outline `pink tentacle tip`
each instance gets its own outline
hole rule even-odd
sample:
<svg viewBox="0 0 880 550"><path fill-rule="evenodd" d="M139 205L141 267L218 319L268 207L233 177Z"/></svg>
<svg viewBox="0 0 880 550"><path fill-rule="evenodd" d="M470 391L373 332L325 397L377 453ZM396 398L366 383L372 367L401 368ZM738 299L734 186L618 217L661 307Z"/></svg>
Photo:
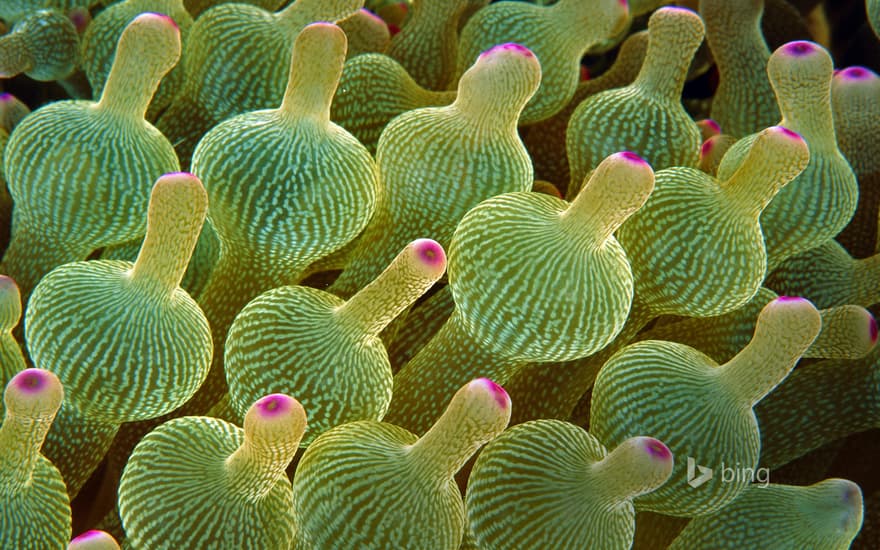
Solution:
<svg viewBox="0 0 880 550"><path fill-rule="evenodd" d="M715 139L711 138L706 139L701 146L700 152L701 156L705 156L709 154L714 146Z"/></svg>
<svg viewBox="0 0 880 550"><path fill-rule="evenodd" d="M624 151L616 154L618 156L626 160L633 163L639 164L643 164L648 165L647 161L640 156L634 153L628 151Z"/></svg>
<svg viewBox="0 0 880 550"><path fill-rule="evenodd" d="M850 80L862 80L869 79L872 75L872 71L860 66L856 66L852 67L849 67L839 71L836 76Z"/></svg>
<svg viewBox="0 0 880 550"><path fill-rule="evenodd" d="M18 389L26 393L39 393L47 384L47 376L46 372L39 369L31 368L20 372L14 377L12 381Z"/></svg>
<svg viewBox="0 0 880 550"><path fill-rule="evenodd" d="M526 47L516 43L511 42L497 45L482 53L480 57L487 56L500 51L506 51L518 53L526 57L533 57L534 55L532 51Z"/></svg>
<svg viewBox="0 0 880 550"><path fill-rule="evenodd" d="M803 137L799 134L785 127L779 126L775 126L777 127L773 127L783 134L787 136L792 139L803 140Z"/></svg>
<svg viewBox="0 0 880 550"><path fill-rule="evenodd" d="M442 246L437 242L431 239L417 239L413 244L414 250L418 259L427 265L434 267L445 266L446 262L446 255Z"/></svg>
<svg viewBox="0 0 880 550"><path fill-rule="evenodd" d="M510 399L508 394L504 388L492 380L487 378L479 378L474 381L474 383L482 384L493 396L498 404L503 410L510 406Z"/></svg>
<svg viewBox="0 0 880 550"><path fill-rule="evenodd" d="M789 303L799 301L806 301L805 299L801 297L791 296L779 296L775 301L780 303L787 302Z"/></svg>
<svg viewBox="0 0 880 550"><path fill-rule="evenodd" d="M270 417L279 416L288 412L293 408L293 399L287 395L281 394L271 394L261 398L254 403L261 416Z"/></svg>
<svg viewBox="0 0 880 550"><path fill-rule="evenodd" d="M784 52L790 55L799 57L808 55L814 53L817 49L816 45L808 41L794 41L786 44L782 47Z"/></svg>
<svg viewBox="0 0 880 550"><path fill-rule="evenodd" d="M95 539L103 538L108 536L106 532L99 530L90 530L85 532L74 538L71 542L84 542Z"/></svg>
<svg viewBox="0 0 880 550"><path fill-rule="evenodd" d="M706 118L701 121L714 132L717 133L721 133L721 128L718 122L710 118Z"/></svg>
<svg viewBox="0 0 880 550"><path fill-rule="evenodd" d="M6 275L0 275L0 292L8 290L17 288L17 285L14 280L10 277Z"/></svg>
<svg viewBox="0 0 880 550"><path fill-rule="evenodd" d="M10 93L6 92L2 92L1 94L0 92L0 102L9 102L14 100L14 96Z"/></svg>
<svg viewBox="0 0 880 550"><path fill-rule="evenodd" d="M653 438L645 438L644 447L647 452L653 457L659 460L666 461L670 460L672 458L672 454L669 448L661 441Z"/></svg>
<svg viewBox="0 0 880 550"><path fill-rule="evenodd" d="M876 344L878 339L878 324L875 318L871 316L869 323L869 334L872 345Z"/></svg>

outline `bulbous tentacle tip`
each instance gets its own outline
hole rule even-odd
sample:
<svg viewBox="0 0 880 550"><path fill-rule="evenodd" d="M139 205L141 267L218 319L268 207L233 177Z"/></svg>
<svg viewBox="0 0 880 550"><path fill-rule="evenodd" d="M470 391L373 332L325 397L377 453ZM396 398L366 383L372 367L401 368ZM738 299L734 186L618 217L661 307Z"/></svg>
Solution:
<svg viewBox="0 0 880 550"><path fill-rule="evenodd" d="M876 79L877 75L867 68L859 66L855 66L835 71L835 78L839 79L856 81L867 80L874 78Z"/></svg>
<svg viewBox="0 0 880 550"><path fill-rule="evenodd" d="M673 457L672 453L668 447L661 441L650 437L641 437L643 447L649 455L659 461L672 461Z"/></svg>
<svg viewBox="0 0 880 550"><path fill-rule="evenodd" d="M253 408L260 417L267 418L273 418L292 413L296 414L297 410L302 411L303 415L302 406L297 400L284 394L277 393L264 396L254 403Z"/></svg>
<svg viewBox="0 0 880 550"><path fill-rule="evenodd" d="M781 303L809 302L804 297L790 296L781 295L783 296L778 296L774 302Z"/></svg>
<svg viewBox="0 0 880 550"><path fill-rule="evenodd" d="M486 392L493 397L496 402L501 409L506 409L510 408L511 403L509 395L504 388L492 380L487 378L479 378L474 380L469 384L471 388Z"/></svg>
<svg viewBox="0 0 880 550"><path fill-rule="evenodd" d="M11 93L7 92L4 92L0 93L0 103L5 103L13 101L15 98Z"/></svg>
<svg viewBox="0 0 880 550"><path fill-rule="evenodd" d="M781 126L774 126L768 129L771 132L775 132L788 137L795 140L804 141L802 136L800 134L789 129Z"/></svg>
<svg viewBox="0 0 880 550"><path fill-rule="evenodd" d="M802 41L795 41L787 43L780 47L778 51L779 51L783 54L795 57L805 57L814 54L819 51L819 47L813 42L800 40Z"/></svg>
<svg viewBox="0 0 880 550"><path fill-rule="evenodd" d="M411 246L416 259L426 267L439 271L441 273L445 270L447 261L446 254L442 246L437 242L431 239L424 238L413 241Z"/></svg>
<svg viewBox="0 0 880 550"><path fill-rule="evenodd" d="M499 44L479 54L481 59L490 56L495 55L501 52L504 52L516 54L526 57L534 57L534 53L528 48L519 44L510 42L510 43Z"/></svg>
<svg viewBox="0 0 880 550"><path fill-rule="evenodd" d="M106 532L101 530L89 530L72 539L67 550L114 550L120 548L113 536Z"/></svg>
<svg viewBox="0 0 880 550"><path fill-rule="evenodd" d="M876 319L872 316L869 321L869 335L870 341L872 345L876 345L878 338L878 325Z"/></svg>
<svg viewBox="0 0 880 550"><path fill-rule="evenodd" d="M6 275L0 275L0 294L4 294L8 292L18 292L18 286L14 280L10 277Z"/></svg>
<svg viewBox="0 0 880 550"><path fill-rule="evenodd" d="M616 157L627 161L634 164L640 165L644 165L649 166L648 162L640 156L632 152L626 151L616 153L611 157Z"/></svg>
<svg viewBox="0 0 880 550"><path fill-rule="evenodd" d="M54 373L42 369L30 368L22 371L15 375L6 386L4 398L8 413L32 417L54 415L60 406L64 395L62 383Z"/></svg>
<svg viewBox="0 0 880 550"><path fill-rule="evenodd" d="M20 372L10 381L19 390L26 393L33 394L41 392L47 385L51 383L51 377L55 376L50 372L34 368L30 368Z"/></svg>
<svg viewBox="0 0 880 550"><path fill-rule="evenodd" d="M146 12L136 17L134 21L154 22L158 22L159 24L166 25L171 27L179 32L179 26L173 18L165 14L153 12Z"/></svg>

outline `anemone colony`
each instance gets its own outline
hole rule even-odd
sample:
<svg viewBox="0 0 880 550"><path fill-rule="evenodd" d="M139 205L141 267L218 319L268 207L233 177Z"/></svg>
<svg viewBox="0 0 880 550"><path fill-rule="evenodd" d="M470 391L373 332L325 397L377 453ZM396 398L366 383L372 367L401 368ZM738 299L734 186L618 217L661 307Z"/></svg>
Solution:
<svg viewBox="0 0 880 550"><path fill-rule="evenodd" d="M0 549L270 549L813 549L880 548L880 479L868 473L880 460L880 351L875 309L880 303L880 76L880 2L869 0L502 0L0 0L0 462Z"/></svg>

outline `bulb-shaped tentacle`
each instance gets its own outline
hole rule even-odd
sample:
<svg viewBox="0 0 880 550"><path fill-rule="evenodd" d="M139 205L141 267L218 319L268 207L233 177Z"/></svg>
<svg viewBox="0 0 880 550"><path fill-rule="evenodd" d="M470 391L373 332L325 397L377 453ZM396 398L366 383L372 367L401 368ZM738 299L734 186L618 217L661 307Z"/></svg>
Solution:
<svg viewBox="0 0 880 550"><path fill-rule="evenodd" d="M311 444L300 461L294 477L294 513L298 527L297 542L304 548L354 547L367 549L380 548L416 548L457 549L462 542L466 521L462 498L453 476L479 448L502 432L508 423L511 404L506 392L490 379L476 379L466 384L455 394L441 418L420 438L405 429L391 424L372 421L362 421L344 424L324 433Z"/></svg>

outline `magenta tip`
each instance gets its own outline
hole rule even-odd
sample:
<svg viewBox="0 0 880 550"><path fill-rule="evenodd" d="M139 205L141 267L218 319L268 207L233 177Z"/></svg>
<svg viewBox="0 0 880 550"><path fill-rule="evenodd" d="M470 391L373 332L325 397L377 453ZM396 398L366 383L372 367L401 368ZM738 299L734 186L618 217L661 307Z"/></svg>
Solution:
<svg viewBox="0 0 880 550"><path fill-rule="evenodd" d="M359 11L380 23L385 26L385 21L380 17L378 15L366 8L360 8L360 10Z"/></svg>
<svg viewBox="0 0 880 550"><path fill-rule="evenodd" d="M446 261L446 255L442 246L434 240L425 238L414 241L413 246L418 258L426 264L433 266L445 265Z"/></svg>
<svg viewBox="0 0 880 550"><path fill-rule="evenodd" d="M192 173L183 171L179 171L177 172L170 172L162 175L163 178L168 177L182 177L194 179L199 179L196 175Z"/></svg>
<svg viewBox="0 0 880 550"><path fill-rule="evenodd" d="M714 146L714 141L711 137L706 139L701 146L700 153L702 157L708 155L711 150Z"/></svg>
<svg viewBox="0 0 880 550"><path fill-rule="evenodd" d="M85 532L74 538L71 542L82 542L87 541L91 539L104 537L107 534L103 531L99 530L90 530Z"/></svg>
<svg viewBox="0 0 880 550"><path fill-rule="evenodd" d="M270 417L274 416L278 416L287 412L292 409L292 398L283 394L271 394L261 398L255 402L255 406L262 416Z"/></svg>
<svg viewBox="0 0 880 550"><path fill-rule="evenodd" d="M486 378L480 378L475 380L475 382L479 383L488 389L495 399L498 404L501 408L507 408L510 404L510 400L509 396L504 388L490 379Z"/></svg>
<svg viewBox="0 0 880 550"><path fill-rule="evenodd" d="M864 80L870 78L871 74L871 71L863 67L859 66L855 66L853 67L849 67L842 70L838 71L836 76L843 78L854 80Z"/></svg>
<svg viewBox="0 0 880 550"><path fill-rule="evenodd" d="M652 457L665 461L669 460L672 456L672 454L668 447L662 441L648 437L645 442L645 448Z"/></svg>
<svg viewBox="0 0 880 550"><path fill-rule="evenodd" d="M620 157L630 162L641 164L647 164L647 162L640 156L632 152L624 151L616 154L620 156Z"/></svg>
<svg viewBox="0 0 880 550"><path fill-rule="evenodd" d="M871 317L869 324L869 330L870 340L872 344L876 344L878 339L878 326L877 322L875 318Z"/></svg>
<svg viewBox="0 0 880 550"><path fill-rule="evenodd" d="M716 120L709 118L707 118L702 120L702 121L706 126L710 127L713 131L717 133L721 133L721 128L717 121L714 121Z"/></svg>
<svg viewBox="0 0 880 550"><path fill-rule="evenodd" d="M17 288L17 284L15 282L12 278L6 275L0 275L0 291L4 291L10 289Z"/></svg>
<svg viewBox="0 0 880 550"><path fill-rule="evenodd" d="M44 371L35 368L31 368L19 372L12 380L16 387L22 391L28 393L37 393L46 386L46 375Z"/></svg>
<svg viewBox="0 0 880 550"><path fill-rule="evenodd" d="M526 57L533 57L534 55L532 51L526 47L516 43L511 42L497 45L483 52L480 57L486 56L498 51L509 51L518 53Z"/></svg>
<svg viewBox="0 0 880 550"><path fill-rule="evenodd" d="M778 302L788 302L801 301L805 301L805 299L801 297L791 296L786 296L782 295L784 296L780 296L775 300Z"/></svg>
<svg viewBox="0 0 880 550"><path fill-rule="evenodd" d="M785 135L793 139L803 140L803 137L799 134L785 127L781 126L775 126L774 128L778 130Z"/></svg>
<svg viewBox="0 0 880 550"><path fill-rule="evenodd" d="M14 100L14 96L10 93L6 92L2 92L1 94L0 92L0 101L5 102L12 101Z"/></svg>
<svg viewBox="0 0 880 550"><path fill-rule="evenodd" d="M816 50L816 46L812 42L806 41L794 41L788 43L783 46L783 50L787 53L794 56L804 56L812 53Z"/></svg>

